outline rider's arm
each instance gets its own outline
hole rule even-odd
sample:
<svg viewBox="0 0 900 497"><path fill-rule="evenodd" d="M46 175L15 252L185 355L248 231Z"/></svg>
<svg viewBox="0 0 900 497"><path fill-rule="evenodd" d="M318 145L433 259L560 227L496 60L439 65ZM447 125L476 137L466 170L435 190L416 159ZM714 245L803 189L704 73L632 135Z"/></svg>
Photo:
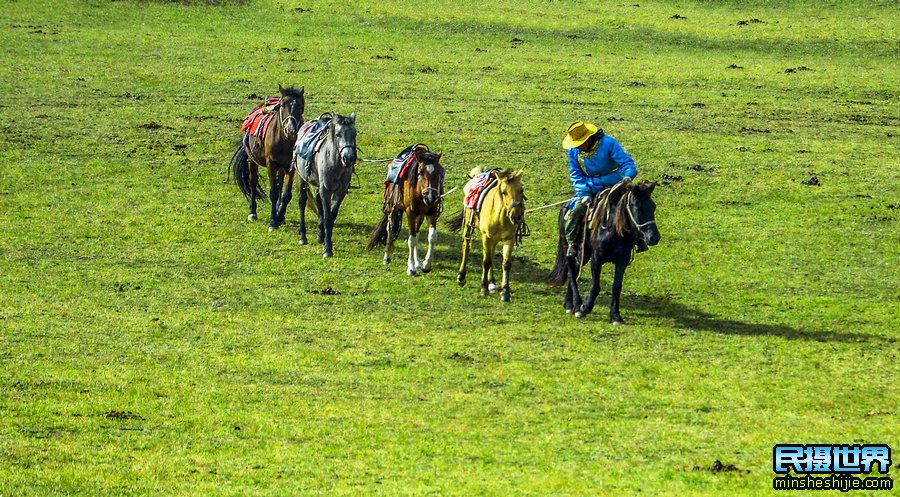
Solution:
<svg viewBox="0 0 900 497"><path fill-rule="evenodd" d="M569 175L575 191L576 195L581 196L590 195L592 191L591 185L589 179L584 173L577 159L579 151L576 147L568 150L569 169L570 169Z"/></svg>
<svg viewBox="0 0 900 497"><path fill-rule="evenodd" d="M610 173L602 176L590 178L593 182L594 186L599 187L611 186L617 183L626 177L633 179L637 176L637 169L633 160L614 138L607 136L606 138L611 141L609 154L611 159L616 163L617 169Z"/></svg>

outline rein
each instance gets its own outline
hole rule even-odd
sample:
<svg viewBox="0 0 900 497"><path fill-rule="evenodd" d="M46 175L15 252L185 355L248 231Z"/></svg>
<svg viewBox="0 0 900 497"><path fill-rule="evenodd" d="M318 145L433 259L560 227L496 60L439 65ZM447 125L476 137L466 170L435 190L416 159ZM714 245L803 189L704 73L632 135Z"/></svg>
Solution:
<svg viewBox="0 0 900 497"><path fill-rule="evenodd" d="M287 123L293 122L295 130L299 130L299 126L296 118L288 113L286 119L283 115L283 111L285 106L279 103L279 116L281 117L280 121L282 129L282 133L285 138L289 138L291 136L286 132L287 128Z"/></svg>
<svg viewBox="0 0 900 497"><path fill-rule="evenodd" d="M655 219L642 223L638 223L633 214L631 209L630 202L628 202L629 196L633 197L633 192L629 191L626 195L626 211L631 221L638 230L643 227L653 224L656 224Z"/></svg>

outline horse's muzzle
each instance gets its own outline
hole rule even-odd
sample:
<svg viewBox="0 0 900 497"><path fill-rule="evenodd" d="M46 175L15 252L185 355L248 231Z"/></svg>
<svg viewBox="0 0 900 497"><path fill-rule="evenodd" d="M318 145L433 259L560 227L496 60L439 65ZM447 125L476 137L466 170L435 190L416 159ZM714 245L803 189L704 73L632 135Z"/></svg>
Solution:
<svg viewBox="0 0 900 497"><path fill-rule="evenodd" d="M639 230L639 237L649 246L654 246L658 244L660 240L661 236L657 229L647 230L641 229L643 230Z"/></svg>
<svg viewBox="0 0 900 497"><path fill-rule="evenodd" d="M343 166L348 168L352 166L356 163L356 155L355 150L348 147L343 150L340 155L341 157L341 161Z"/></svg>

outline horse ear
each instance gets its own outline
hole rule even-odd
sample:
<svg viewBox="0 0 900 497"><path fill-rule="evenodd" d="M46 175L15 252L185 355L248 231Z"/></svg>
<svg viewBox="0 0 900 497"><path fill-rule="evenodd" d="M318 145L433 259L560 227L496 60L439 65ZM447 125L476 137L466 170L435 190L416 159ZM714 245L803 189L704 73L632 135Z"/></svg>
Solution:
<svg viewBox="0 0 900 497"><path fill-rule="evenodd" d="M523 168L520 169L515 171L512 176L514 178L520 178L523 176L524 172L525 169Z"/></svg>
<svg viewBox="0 0 900 497"><path fill-rule="evenodd" d="M442 152L438 152L437 155L438 160L440 160L442 157Z"/></svg>
<svg viewBox="0 0 900 497"><path fill-rule="evenodd" d="M284 94L284 90L283 86L279 83L278 85L278 89L279 93L283 96Z"/></svg>
<svg viewBox="0 0 900 497"><path fill-rule="evenodd" d="M356 115L354 110L350 115L349 117L351 121L355 123L356 119Z"/></svg>
<svg viewBox="0 0 900 497"><path fill-rule="evenodd" d="M301 87L298 92L301 96L305 94L305 86L301 86Z"/></svg>

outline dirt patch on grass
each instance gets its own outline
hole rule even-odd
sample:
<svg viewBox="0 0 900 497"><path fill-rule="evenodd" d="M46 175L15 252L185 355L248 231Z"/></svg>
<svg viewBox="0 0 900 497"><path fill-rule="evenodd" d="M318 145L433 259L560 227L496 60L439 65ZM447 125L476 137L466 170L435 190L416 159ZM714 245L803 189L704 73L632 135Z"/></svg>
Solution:
<svg viewBox="0 0 900 497"><path fill-rule="evenodd" d="M707 470L714 474L725 472L746 473L750 473L750 471L741 469L737 467L733 464L723 464L720 460L716 459L708 468L701 468L699 465L695 465L693 469L696 471Z"/></svg>
<svg viewBox="0 0 900 497"><path fill-rule="evenodd" d="M800 182L803 184L809 186L820 186L820 181L817 176L814 175L809 178Z"/></svg>
<svg viewBox="0 0 900 497"><path fill-rule="evenodd" d="M332 296L341 295L341 292L335 290L330 286L327 287L321 290L311 290L310 293L320 295L330 295Z"/></svg>
<svg viewBox="0 0 900 497"><path fill-rule="evenodd" d="M137 414L130 411L111 410L105 413L104 417L108 419L123 420L144 420L144 418Z"/></svg>

